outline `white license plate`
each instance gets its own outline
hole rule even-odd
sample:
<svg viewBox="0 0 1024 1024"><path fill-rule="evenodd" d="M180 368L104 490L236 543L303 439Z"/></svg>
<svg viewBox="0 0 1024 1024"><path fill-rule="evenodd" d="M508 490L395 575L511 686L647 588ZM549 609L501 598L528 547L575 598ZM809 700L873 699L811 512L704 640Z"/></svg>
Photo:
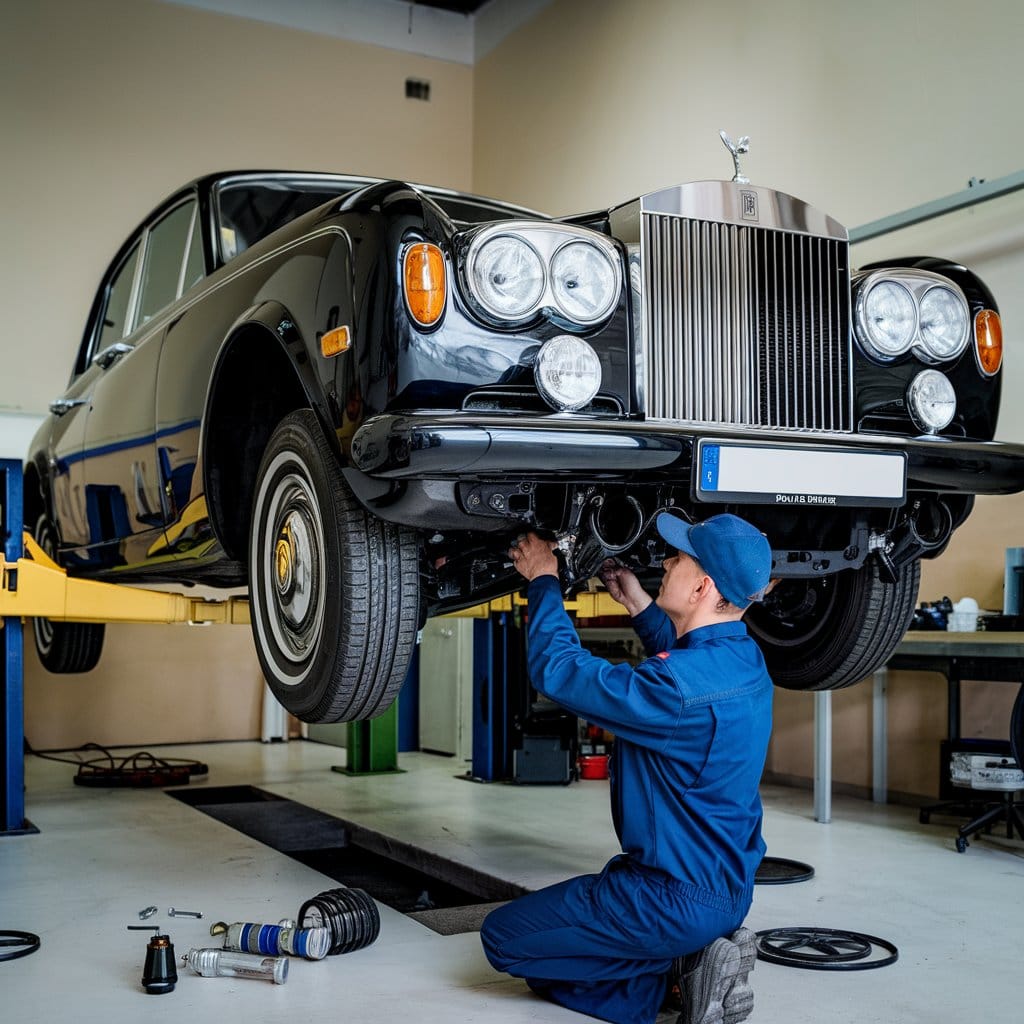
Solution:
<svg viewBox="0 0 1024 1024"><path fill-rule="evenodd" d="M710 502L740 502L800 507L877 506L900 506L905 503L906 457L904 453L878 452L845 449L756 445L701 440L698 444L695 498Z"/></svg>

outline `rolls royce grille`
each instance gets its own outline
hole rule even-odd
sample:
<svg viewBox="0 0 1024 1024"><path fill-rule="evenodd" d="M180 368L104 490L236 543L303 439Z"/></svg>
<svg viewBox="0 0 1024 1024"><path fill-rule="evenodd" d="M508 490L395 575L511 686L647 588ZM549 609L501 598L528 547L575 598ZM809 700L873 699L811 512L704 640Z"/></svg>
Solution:
<svg viewBox="0 0 1024 1024"><path fill-rule="evenodd" d="M647 418L817 431L852 431L850 368L848 243L837 239L645 212L642 216L644 370Z"/></svg>

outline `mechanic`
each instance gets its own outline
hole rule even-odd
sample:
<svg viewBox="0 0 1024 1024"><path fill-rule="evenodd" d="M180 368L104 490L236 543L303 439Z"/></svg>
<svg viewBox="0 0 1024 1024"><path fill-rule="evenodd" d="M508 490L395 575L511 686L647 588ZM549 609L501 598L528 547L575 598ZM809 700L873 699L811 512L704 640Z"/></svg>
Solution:
<svg viewBox="0 0 1024 1024"><path fill-rule="evenodd" d="M758 789L770 734L773 687L759 649L740 620L744 610L770 587L771 552L765 536L739 517L719 514L693 526L665 511L655 520L660 536L679 553L666 559L660 591L653 602L631 570L608 561L599 572L611 596L626 608L649 657L638 666L613 665L585 651L563 606L554 544L531 533L513 544L508 557L528 582L528 666L532 686L567 710L615 734L610 783L613 822L623 850L599 874L576 877L517 899L489 914L480 930L484 951L494 968L522 978L539 995L571 1009L620 1024L646 1024L678 1014L679 1024L734 1024L750 1015L754 998L747 978L756 957L754 932L740 927L751 905L755 873L766 848L760 834L762 811Z"/></svg>

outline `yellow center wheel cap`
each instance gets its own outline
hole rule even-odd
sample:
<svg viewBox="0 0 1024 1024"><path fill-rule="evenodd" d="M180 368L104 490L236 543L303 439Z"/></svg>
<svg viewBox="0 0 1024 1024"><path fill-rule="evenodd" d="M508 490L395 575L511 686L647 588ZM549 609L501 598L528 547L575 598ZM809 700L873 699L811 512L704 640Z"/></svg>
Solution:
<svg viewBox="0 0 1024 1024"><path fill-rule="evenodd" d="M278 586L283 592L289 586L292 576L292 553L291 546L287 539L282 537L278 539L275 550L275 560Z"/></svg>

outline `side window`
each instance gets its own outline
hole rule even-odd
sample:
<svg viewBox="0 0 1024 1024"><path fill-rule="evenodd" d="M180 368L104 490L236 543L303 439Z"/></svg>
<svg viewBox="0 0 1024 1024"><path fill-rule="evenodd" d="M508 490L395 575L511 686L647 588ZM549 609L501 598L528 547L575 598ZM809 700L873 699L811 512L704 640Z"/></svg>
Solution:
<svg viewBox="0 0 1024 1024"><path fill-rule="evenodd" d="M151 228L147 238L144 267L135 327L141 326L177 298L179 280L192 224L192 214L196 202L190 201L176 207Z"/></svg>
<svg viewBox="0 0 1024 1024"><path fill-rule="evenodd" d="M137 243L132 249L112 280L109 287L105 311L98 338L94 351L100 351L122 338L126 332L128 309L139 248Z"/></svg>

